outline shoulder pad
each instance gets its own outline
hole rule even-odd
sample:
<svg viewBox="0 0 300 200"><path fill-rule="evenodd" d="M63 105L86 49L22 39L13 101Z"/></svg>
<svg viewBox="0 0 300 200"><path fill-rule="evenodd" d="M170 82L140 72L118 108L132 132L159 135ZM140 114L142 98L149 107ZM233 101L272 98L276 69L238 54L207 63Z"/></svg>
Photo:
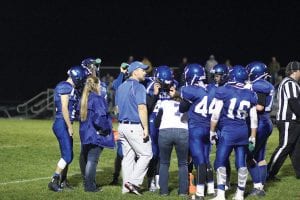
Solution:
<svg viewBox="0 0 300 200"><path fill-rule="evenodd" d="M59 94L63 95L66 94L70 94L74 88L73 88L71 84L65 81L61 82L56 86L55 91Z"/></svg>
<svg viewBox="0 0 300 200"><path fill-rule="evenodd" d="M252 89L256 92L268 94L273 90L274 90L274 86L272 84L265 80L259 80L255 82L254 82L252 86Z"/></svg>

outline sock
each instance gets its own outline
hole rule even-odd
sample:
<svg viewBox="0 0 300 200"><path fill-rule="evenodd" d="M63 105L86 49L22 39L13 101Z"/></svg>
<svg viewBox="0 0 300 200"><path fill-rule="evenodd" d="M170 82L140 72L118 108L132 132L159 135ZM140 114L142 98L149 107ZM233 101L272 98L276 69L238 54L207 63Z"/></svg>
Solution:
<svg viewBox="0 0 300 200"><path fill-rule="evenodd" d="M209 183L214 181L213 178L213 170L211 164L209 164L211 163L207 164L207 171L206 178L206 182Z"/></svg>
<svg viewBox="0 0 300 200"><path fill-rule="evenodd" d="M262 165L264 166L259 166L260 176L260 180L263 185L265 184L267 176L267 165Z"/></svg>
<svg viewBox="0 0 300 200"><path fill-rule="evenodd" d="M201 184L202 185L197 185L196 188L196 195L199 196L204 196L204 190L205 188L203 183L203 185Z"/></svg>
<svg viewBox="0 0 300 200"><path fill-rule="evenodd" d="M218 196L219 194L219 190L225 191L223 192L225 193L226 176L226 168L224 167L219 167L217 170L217 180Z"/></svg>
<svg viewBox="0 0 300 200"><path fill-rule="evenodd" d="M246 167L240 167L238 170L238 190L244 191L245 189L247 179L248 171Z"/></svg>
<svg viewBox="0 0 300 200"><path fill-rule="evenodd" d="M258 183L262 182L260 180L260 170L258 165L253 166L255 167L249 167L248 169L252 179L253 183Z"/></svg>

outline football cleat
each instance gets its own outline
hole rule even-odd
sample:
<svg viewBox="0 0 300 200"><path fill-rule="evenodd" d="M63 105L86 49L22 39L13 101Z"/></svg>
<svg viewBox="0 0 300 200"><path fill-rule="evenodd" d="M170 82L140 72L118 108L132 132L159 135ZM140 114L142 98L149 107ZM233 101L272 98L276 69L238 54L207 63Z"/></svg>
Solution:
<svg viewBox="0 0 300 200"><path fill-rule="evenodd" d="M49 182L48 187L49 189L55 192L61 192L62 190L61 186L60 188L59 179L60 179L59 176L53 176L51 182Z"/></svg>

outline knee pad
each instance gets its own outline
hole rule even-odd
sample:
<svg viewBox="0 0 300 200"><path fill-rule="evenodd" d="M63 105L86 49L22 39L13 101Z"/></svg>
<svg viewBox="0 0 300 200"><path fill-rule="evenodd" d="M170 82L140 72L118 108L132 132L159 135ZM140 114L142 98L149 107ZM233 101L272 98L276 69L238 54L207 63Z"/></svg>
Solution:
<svg viewBox="0 0 300 200"><path fill-rule="evenodd" d="M219 167L217 170L217 184L220 185L225 185L226 183L226 175L227 177L226 172L226 168L224 167Z"/></svg>
<svg viewBox="0 0 300 200"><path fill-rule="evenodd" d="M238 185L239 187L243 187L244 188L246 184L247 179L248 171L246 167L242 167L238 169Z"/></svg>

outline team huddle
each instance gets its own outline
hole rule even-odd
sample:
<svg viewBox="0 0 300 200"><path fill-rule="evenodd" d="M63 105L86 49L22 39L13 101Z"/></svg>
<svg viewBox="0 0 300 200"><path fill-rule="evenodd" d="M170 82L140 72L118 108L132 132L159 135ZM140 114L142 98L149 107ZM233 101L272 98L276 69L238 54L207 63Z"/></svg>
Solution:
<svg viewBox="0 0 300 200"><path fill-rule="evenodd" d="M244 199L247 177L249 172L253 183L252 196L265 196L264 187L268 173L265 155L267 140L271 133L273 127L270 116L275 91L273 85L266 80L268 76L266 64L259 62L252 62L245 67L239 65L233 66L230 70L225 64L216 64L209 73L198 63L188 64L184 70L184 82L175 79L171 68L167 66L160 66L154 69L152 76L145 76L146 65L136 61L127 65L122 65L120 74L114 82L113 87L116 91L116 103L119 124L118 154L122 163L122 172L123 178L122 193L129 192L140 195L140 187L146 174L148 179L148 189L153 192L159 190L162 196L169 194L168 186L170 159L173 146L175 147L178 160L179 196L189 195L189 174L194 168L196 189L194 199L203 199L207 195L216 200L225 199L225 191L229 188L231 169L229 158L233 150L235 157L235 165L238 177L237 188L233 199L238 200ZM85 191L95 192L101 190L97 185L95 179L98 160L103 148L114 148L115 144L112 132L112 122L105 98L105 91L97 77L99 60L87 59L79 66L72 67L68 72L69 78L58 84L55 90L55 96L56 116L53 129L60 146L61 156L51 181L48 186L52 191L61 191L66 188L70 187L66 181L68 166L73 160L73 131L72 124L74 120L79 120L80 126L79 130L81 142L80 165ZM216 153L214 162L210 159L212 145L216 145ZM213 83L206 82L207 76L213 76ZM215 170L216 180L212 177Z"/></svg>

